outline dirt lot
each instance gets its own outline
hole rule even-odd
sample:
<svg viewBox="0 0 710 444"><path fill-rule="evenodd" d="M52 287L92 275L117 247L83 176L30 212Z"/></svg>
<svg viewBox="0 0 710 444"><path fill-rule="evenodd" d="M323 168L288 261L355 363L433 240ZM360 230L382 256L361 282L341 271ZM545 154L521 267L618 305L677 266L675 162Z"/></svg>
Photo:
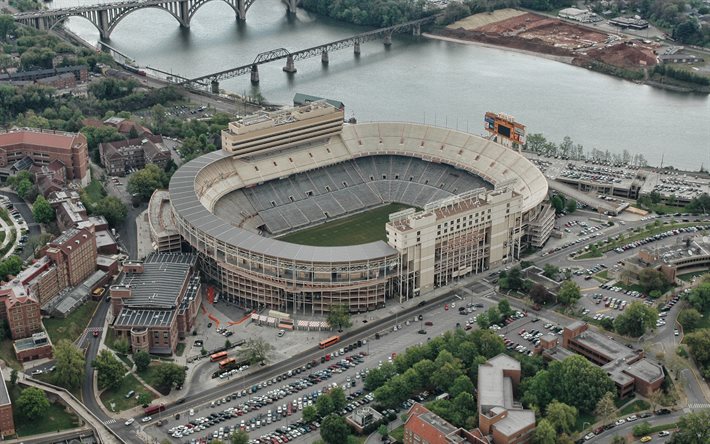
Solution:
<svg viewBox="0 0 710 444"><path fill-rule="evenodd" d="M495 22L496 14L478 14L453 24L441 32L443 36L480 42L558 56L566 56L576 59L572 62L582 66L585 60L594 59L612 65L625 68L644 68L655 64L654 44L644 44L638 41L623 41L617 36L550 18L530 13L516 14L514 10L498 16L502 19Z"/></svg>

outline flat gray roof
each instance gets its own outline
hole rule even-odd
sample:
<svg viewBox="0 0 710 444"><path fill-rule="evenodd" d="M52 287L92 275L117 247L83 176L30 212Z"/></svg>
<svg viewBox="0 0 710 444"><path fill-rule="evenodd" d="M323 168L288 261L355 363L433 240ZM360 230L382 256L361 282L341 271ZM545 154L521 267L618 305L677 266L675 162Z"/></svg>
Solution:
<svg viewBox="0 0 710 444"><path fill-rule="evenodd" d="M196 261L196 256L192 254L174 253L153 253L147 257L143 263L143 273L127 273L123 275L120 285L130 286L131 292L131 297L124 300L124 307L139 309L160 308L176 308L177 300L182 287Z"/></svg>
<svg viewBox="0 0 710 444"><path fill-rule="evenodd" d="M513 388L511 379L503 375L504 370L520 370L520 363L513 358L502 354L491 359L478 367L478 398L479 406L483 407L492 407L497 406L507 408L511 408L513 403Z"/></svg>
<svg viewBox="0 0 710 444"><path fill-rule="evenodd" d="M637 378L648 382L652 382L664 377L663 369L659 365L655 364L647 359L642 359L630 365L629 365L625 372Z"/></svg>
<svg viewBox="0 0 710 444"><path fill-rule="evenodd" d="M201 170L220 160L231 157L231 154L218 150L200 157L180 167L169 182L170 197L173 208L193 226L211 236L239 248L268 256L289 260L304 262L325 262L323 263L373 260L397 254L396 250L383 241L379 241L358 245L335 247L323 247L299 245L261 236L241 228L236 227L207 210L201 203L195 191L195 178Z"/></svg>
<svg viewBox="0 0 710 444"><path fill-rule="evenodd" d="M5 379L1 369L0 370L0 379L2 380L0 388L0 406L8 405L12 403L11 402L7 388Z"/></svg>
<svg viewBox="0 0 710 444"><path fill-rule="evenodd" d="M533 411L529 410L508 410L507 417L498 422L492 426L508 437L531 425L535 425L535 415Z"/></svg>
<svg viewBox="0 0 710 444"><path fill-rule="evenodd" d="M137 310L124 307L117 317L114 326L133 327L169 327L176 311L168 309L163 310L153 309L139 309Z"/></svg>

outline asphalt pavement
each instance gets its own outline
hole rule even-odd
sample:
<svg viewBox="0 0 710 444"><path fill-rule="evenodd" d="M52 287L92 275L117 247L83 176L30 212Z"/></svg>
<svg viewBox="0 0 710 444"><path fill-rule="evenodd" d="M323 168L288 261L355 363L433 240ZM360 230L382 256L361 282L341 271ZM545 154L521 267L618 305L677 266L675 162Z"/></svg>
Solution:
<svg viewBox="0 0 710 444"><path fill-rule="evenodd" d="M18 211L26 222L28 229L28 238L39 236L41 233L40 225L35 222L33 216L32 211L27 203L15 193L4 189L0 194L7 196L13 205ZM27 259L32 253L29 249L22 251L19 255L23 260Z"/></svg>

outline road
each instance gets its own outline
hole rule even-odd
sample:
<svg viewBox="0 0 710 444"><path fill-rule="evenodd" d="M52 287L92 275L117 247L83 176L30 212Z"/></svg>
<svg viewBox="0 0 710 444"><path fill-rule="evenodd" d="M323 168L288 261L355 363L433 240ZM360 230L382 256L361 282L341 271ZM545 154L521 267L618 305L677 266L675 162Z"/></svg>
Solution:
<svg viewBox="0 0 710 444"><path fill-rule="evenodd" d="M28 238L36 237L40 235L41 231L40 226L34 220L32 212L28 204L15 193L11 191L0 191L0 194L7 196L13 205L18 211L20 213L27 224L28 228ZM23 260L27 259L33 252L28 249L22 251L19 255Z"/></svg>
<svg viewBox="0 0 710 444"><path fill-rule="evenodd" d="M81 345L86 348L85 357L85 376L81 386L82 394L82 402L104 422L110 419L103 411L99 405L96 394L94 392L94 375L95 371L91 364L98 353L100 342L102 336L95 338L90 332L96 329L103 329L107 315L111 304L104 301L110 301L106 295L100 302L94 315L89 323L89 327Z"/></svg>
<svg viewBox="0 0 710 444"><path fill-rule="evenodd" d="M631 422L627 422L621 425L605 431L587 441L588 443L592 444L596 443L603 444L611 443L614 436L625 436L632 435L633 427L639 424L643 421L650 423L653 426L664 424L675 424L684 413L682 412L674 412L668 415L654 416L645 419L641 419ZM669 439L671 437L666 437L664 438L658 437L658 432L653 433L653 444L662 443Z"/></svg>

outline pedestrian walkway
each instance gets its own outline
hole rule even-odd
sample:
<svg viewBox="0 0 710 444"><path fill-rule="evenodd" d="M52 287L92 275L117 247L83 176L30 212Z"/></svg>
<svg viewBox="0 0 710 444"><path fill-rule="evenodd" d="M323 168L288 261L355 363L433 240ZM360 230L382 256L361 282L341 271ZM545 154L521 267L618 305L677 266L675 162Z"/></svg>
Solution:
<svg viewBox="0 0 710 444"><path fill-rule="evenodd" d="M689 403L688 406L691 409L696 410L705 409L709 409L710 407L710 403Z"/></svg>
<svg viewBox="0 0 710 444"><path fill-rule="evenodd" d="M117 423L117 420L115 418L111 418L113 419L110 419L103 421L103 424L108 426L109 425Z"/></svg>

